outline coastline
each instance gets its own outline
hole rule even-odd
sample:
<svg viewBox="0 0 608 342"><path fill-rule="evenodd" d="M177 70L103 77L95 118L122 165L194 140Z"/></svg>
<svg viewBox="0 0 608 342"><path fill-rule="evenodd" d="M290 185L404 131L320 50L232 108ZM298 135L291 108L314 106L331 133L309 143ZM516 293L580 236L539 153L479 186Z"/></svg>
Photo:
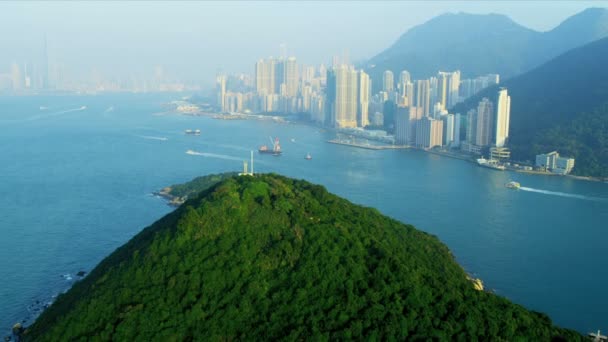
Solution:
<svg viewBox="0 0 608 342"><path fill-rule="evenodd" d="M315 127L321 127L313 123L302 121L290 121L281 116L273 115L275 116L260 114L225 114L210 112L199 110L181 111L176 109L172 112L179 115L198 116L203 116L210 117L217 120L248 120L273 121L277 123L290 124L300 124ZM379 146L340 142L336 138L325 141L329 143L373 150L400 149L406 149L419 150L428 153L451 158L467 161L475 164L475 157L457 153L419 148L407 145L377 145ZM542 176L562 176L577 180L596 182L608 183L608 177L599 177L575 175L570 174L566 175L561 175L548 172L519 169L507 167L507 170L516 172ZM172 206L178 206L184 202L179 202L179 199L161 191L157 195L165 198L170 202ZM324 129L330 130L340 134L340 131L330 127L322 127ZM364 138L365 139L375 141L374 139ZM170 111L163 113L169 113Z"/></svg>

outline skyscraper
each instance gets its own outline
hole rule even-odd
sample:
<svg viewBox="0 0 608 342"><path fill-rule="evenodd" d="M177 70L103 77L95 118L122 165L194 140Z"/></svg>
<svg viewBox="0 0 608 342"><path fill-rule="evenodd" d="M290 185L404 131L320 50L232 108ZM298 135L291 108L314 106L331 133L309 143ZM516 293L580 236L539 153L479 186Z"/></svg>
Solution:
<svg viewBox="0 0 608 342"><path fill-rule="evenodd" d="M498 92L496 107L495 124L494 126L493 143L496 147L501 147L505 146L507 140L509 135L510 107L510 97L506 88L501 88Z"/></svg>
<svg viewBox="0 0 608 342"><path fill-rule="evenodd" d="M487 98L483 98L479 103L477 110L476 121L475 145L480 146L488 146L491 142L491 138L493 118L494 114L493 107L493 103Z"/></svg>
<svg viewBox="0 0 608 342"><path fill-rule="evenodd" d="M437 78L437 95L436 102L441 103L442 109L446 109L450 108L456 104L459 100L460 72L459 70L452 72L439 72Z"/></svg>
<svg viewBox="0 0 608 342"><path fill-rule="evenodd" d="M388 70L386 70L383 74L383 91L389 93L389 97L394 90L394 76L392 71Z"/></svg>
<svg viewBox="0 0 608 342"><path fill-rule="evenodd" d="M226 100L226 76L222 74L221 74L216 77L216 87L217 101L217 105L221 111L221 112L225 112L227 111Z"/></svg>
<svg viewBox="0 0 608 342"><path fill-rule="evenodd" d="M335 98L333 118L335 120L332 124L336 127L357 127L358 91L358 73L352 66L344 65L344 64L334 68L335 78Z"/></svg>
<svg viewBox="0 0 608 342"><path fill-rule="evenodd" d="M369 109L371 93L371 81L369 75L362 70L359 73L359 96L358 108L357 123L359 127L364 127L369 125Z"/></svg>
<svg viewBox="0 0 608 342"><path fill-rule="evenodd" d="M426 116L417 121L416 132L416 146L420 148L430 148L443 145L442 141L443 135L443 122L440 120L436 120Z"/></svg>
<svg viewBox="0 0 608 342"><path fill-rule="evenodd" d="M261 59L256 63L255 68L255 86L256 92L260 95L264 95L271 94L275 93L275 67L276 61L271 58L265 60Z"/></svg>
<svg viewBox="0 0 608 342"><path fill-rule="evenodd" d="M443 127L443 141L444 145L448 145L449 146L453 144L455 138L454 137L455 131L454 133L455 123L455 118L453 114L442 115Z"/></svg>
<svg viewBox="0 0 608 342"><path fill-rule="evenodd" d="M286 86L285 88L286 92L286 96L295 97L298 91L298 69L295 57L289 57L284 63L284 81Z"/></svg>
<svg viewBox="0 0 608 342"><path fill-rule="evenodd" d="M414 89L414 93L413 98L414 96L413 106L421 108L423 116L428 116L430 109L430 87L429 80L417 80Z"/></svg>

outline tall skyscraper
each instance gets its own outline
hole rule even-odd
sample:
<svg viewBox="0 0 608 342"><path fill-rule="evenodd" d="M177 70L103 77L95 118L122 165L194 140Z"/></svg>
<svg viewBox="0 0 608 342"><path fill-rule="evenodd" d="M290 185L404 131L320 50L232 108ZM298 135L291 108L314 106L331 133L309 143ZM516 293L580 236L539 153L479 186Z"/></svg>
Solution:
<svg viewBox="0 0 608 342"><path fill-rule="evenodd" d="M509 134L510 108L510 97L506 88L501 88L498 92L496 107L495 124L494 126L493 143L496 147L504 147L507 141Z"/></svg>
<svg viewBox="0 0 608 342"><path fill-rule="evenodd" d="M225 75L221 74L216 77L216 87L217 101L217 105L221 111L221 112L225 112L227 111L226 100L226 79L227 79Z"/></svg>
<svg viewBox="0 0 608 342"><path fill-rule="evenodd" d="M286 85L285 89L286 91L286 95L291 97L295 97L298 92L298 81L299 77L298 74L298 69L295 57L289 57L284 63L284 81Z"/></svg>
<svg viewBox="0 0 608 342"><path fill-rule="evenodd" d="M333 126L338 127L357 127L358 91L358 73L352 66L344 65L344 64L334 68L335 78L335 101L333 111Z"/></svg>
<svg viewBox="0 0 608 342"><path fill-rule="evenodd" d="M454 139L452 143L452 147L459 147L460 145L460 140L461 120L461 115L459 114L455 114L454 123Z"/></svg>
<svg viewBox="0 0 608 342"><path fill-rule="evenodd" d="M453 114L442 115L443 127L443 144L446 145L450 146L453 144L454 140L454 136L455 132L454 133L455 123L455 118Z"/></svg>
<svg viewBox="0 0 608 342"><path fill-rule="evenodd" d="M359 127L364 127L369 125L369 111L371 92L371 80L368 74L367 74L362 70L360 70L359 75L359 96L358 108L357 123Z"/></svg>
<svg viewBox="0 0 608 342"><path fill-rule="evenodd" d="M461 71L447 72L443 72L439 71L437 78L438 81L437 86L437 95L436 102L441 103L442 109L446 109L450 108L456 104L459 100L460 72Z"/></svg>
<svg viewBox="0 0 608 342"><path fill-rule="evenodd" d="M383 74L383 91L384 91L390 94L390 93L394 91L394 76L392 71L388 70L386 70Z"/></svg>
<svg viewBox="0 0 608 342"><path fill-rule="evenodd" d="M493 118L494 115L493 104L488 98L483 98L479 103L477 110L476 121L476 131L475 135L476 137L475 145L480 146L488 146L491 142L491 138Z"/></svg>
<svg viewBox="0 0 608 342"><path fill-rule="evenodd" d="M256 63L255 68L255 87L257 94L262 95L272 94L275 93L275 67L276 61L271 58L265 60L261 59Z"/></svg>
<svg viewBox="0 0 608 342"><path fill-rule="evenodd" d="M430 109L430 87L429 80L417 80L414 89L414 93L413 98L414 96L413 106L421 108L423 116L428 116Z"/></svg>
<svg viewBox="0 0 608 342"><path fill-rule="evenodd" d="M475 145L476 141L477 125L477 110L475 109L470 109L467 113L466 138L466 142L471 145Z"/></svg>

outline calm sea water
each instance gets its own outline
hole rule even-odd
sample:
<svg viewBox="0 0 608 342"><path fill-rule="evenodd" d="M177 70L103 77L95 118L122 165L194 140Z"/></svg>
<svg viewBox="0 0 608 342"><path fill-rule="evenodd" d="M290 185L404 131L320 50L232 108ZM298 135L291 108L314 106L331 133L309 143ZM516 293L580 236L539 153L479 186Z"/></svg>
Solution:
<svg viewBox="0 0 608 342"><path fill-rule="evenodd" d="M370 151L325 143L332 134L313 127L254 121L225 121L206 118L158 114L164 111L161 104L179 97L172 95L104 95L100 96L0 97L0 314L0 333L24 318L29 325L40 306L71 285L79 270L90 270L107 255L145 227L169 212L171 208L150 193L165 186L210 173L240 170L251 149L269 142L269 136L280 136L284 153L280 158L256 155L256 172L275 172L325 185L331 191L357 203L378 208L382 212L437 236L449 246L459 263L469 272L483 280L487 288L529 308L547 313L558 324L584 332L608 328L608 257L608 184L496 171L481 168L466 162L415 151ZM518 191L506 189L503 184L510 180L519 181L526 189ZM183 130L202 129L202 136L185 136ZM188 149L199 151L200 155L185 154ZM303 159L309 151L314 158L310 161Z"/></svg>

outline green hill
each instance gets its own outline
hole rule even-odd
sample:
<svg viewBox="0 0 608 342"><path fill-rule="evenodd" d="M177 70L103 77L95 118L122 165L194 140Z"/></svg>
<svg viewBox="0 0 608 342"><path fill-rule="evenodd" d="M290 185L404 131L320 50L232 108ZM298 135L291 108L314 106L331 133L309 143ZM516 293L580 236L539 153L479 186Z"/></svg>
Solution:
<svg viewBox="0 0 608 342"><path fill-rule="evenodd" d="M392 70L397 78L401 70L408 70L416 80L436 75L438 71L461 70L463 77L469 78L490 73L499 73L504 80L532 69L568 50L578 47L598 39L608 36L608 10L604 8L589 8L567 19L552 30L545 32L538 32L519 25L506 16L497 14L488 14L448 13L434 18L405 32L394 44L361 66L371 75L375 92L382 86L382 73L386 70Z"/></svg>
<svg viewBox="0 0 608 342"><path fill-rule="evenodd" d="M140 233L105 259L83 280L57 299L26 332L26 340L44 341L93 340L147 341L218 340L286 340L371 339L396 340L429 338L439 340L549 340L558 334L574 341L582 338L575 332L554 327L546 315L529 311L498 296L475 289L446 247L435 237L382 215L376 210L355 205L326 191L322 186L274 175L257 175L228 178L207 189Z"/></svg>
<svg viewBox="0 0 608 342"><path fill-rule="evenodd" d="M574 173L581 175L608 177L608 69L605 64L608 54L608 38L604 38L567 52L527 73L504 82L501 86L508 88L511 99L510 146L513 152L513 158L517 160L533 160L536 154L558 150L562 155L576 157ZM452 109L451 112L467 113L468 109L476 107L482 97L494 98L497 88L493 87L485 90Z"/></svg>

